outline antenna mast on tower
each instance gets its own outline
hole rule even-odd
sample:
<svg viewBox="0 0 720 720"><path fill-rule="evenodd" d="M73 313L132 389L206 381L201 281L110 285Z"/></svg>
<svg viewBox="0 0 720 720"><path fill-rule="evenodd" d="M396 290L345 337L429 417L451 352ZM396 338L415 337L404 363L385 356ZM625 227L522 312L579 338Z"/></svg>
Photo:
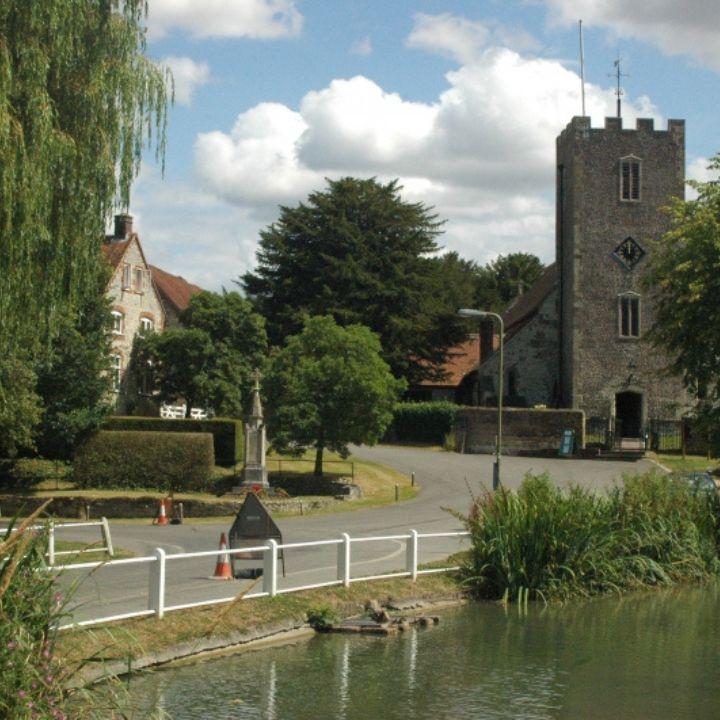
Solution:
<svg viewBox="0 0 720 720"><path fill-rule="evenodd" d="M621 77L629 77L629 75L621 72L621 59L619 53L617 58L614 62L615 71L608 76L616 78L616 89L615 93L617 97L617 117L621 118L621 98L624 93L620 85Z"/></svg>

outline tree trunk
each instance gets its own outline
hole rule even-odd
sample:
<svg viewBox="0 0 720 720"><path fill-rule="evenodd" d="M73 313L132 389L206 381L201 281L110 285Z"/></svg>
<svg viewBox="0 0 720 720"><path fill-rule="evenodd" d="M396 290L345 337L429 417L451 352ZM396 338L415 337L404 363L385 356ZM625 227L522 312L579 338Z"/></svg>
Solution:
<svg viewBox="0 0 720 720"><path fill-rule="evenodd" d="M185 403L186 405L185 414L185 418L187 419L191 418L191 412L193 407L192 402L192 401L186 399Z"/></svg>
<svg viewBox="0 0 720 720"><path fill-rule="evenodd" d="M314 472L314 476L319 477L323 477L323 453L324 447L319 443L316 447L316 454Z"/></svg>

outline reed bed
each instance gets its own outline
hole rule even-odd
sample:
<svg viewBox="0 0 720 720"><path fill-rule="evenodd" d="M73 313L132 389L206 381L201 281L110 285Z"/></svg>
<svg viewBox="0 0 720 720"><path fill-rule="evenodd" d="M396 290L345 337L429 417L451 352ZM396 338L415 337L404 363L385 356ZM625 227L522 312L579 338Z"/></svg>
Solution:
<svg viewBox="0 0 720 720"><path fill-rule="evenodd" d="M681 481L657 473L627 477L622 484L603 494L577 487L564 491L557 488L546 475L527 476L518 491L505 490L475 498L469 515L463 518L472 536L472 543L463 572L464 582L478 598L527 601L528 597L547 601L673 585L688 582L698 582L720 573L720 504L717 493L697 492Z"/></svg>

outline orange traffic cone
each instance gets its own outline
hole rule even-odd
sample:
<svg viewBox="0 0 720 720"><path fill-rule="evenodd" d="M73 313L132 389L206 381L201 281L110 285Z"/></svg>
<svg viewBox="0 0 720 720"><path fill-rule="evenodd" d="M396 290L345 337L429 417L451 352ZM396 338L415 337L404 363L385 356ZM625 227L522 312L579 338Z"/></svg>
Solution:
<svg viewBox="0 0 720 720"><path fill-rule="evenodd" d="M158 514L156 518L156 524L160 526L168 525L169 523L166 512L165 500L161 499L159 502L159 507Z"/></svg>
<svg viewBox="0 0 720 720"><path fill-rule="evenodd" d="M225 533L221 533L218 556L214 574L211 579L231 580L234 579L227 551L227 543Z"/></svg>

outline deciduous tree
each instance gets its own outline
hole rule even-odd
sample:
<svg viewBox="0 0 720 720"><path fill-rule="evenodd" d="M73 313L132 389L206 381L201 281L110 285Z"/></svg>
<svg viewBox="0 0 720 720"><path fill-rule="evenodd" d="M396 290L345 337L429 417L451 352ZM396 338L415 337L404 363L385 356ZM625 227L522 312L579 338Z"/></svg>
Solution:
<svg viewBox="0 0 720 720"><path fill-rule="evenodd" d="M382 348L376 334L361 325L340 326L329 316L306 318L302 332L288 338L285 347L272 358L269 372L264 381L272 443L275 448L300 452L311 446L316 451L315 474L321 477L323 470L323 452L326 448L347 456L349 443L373 444L378 441L391 421L393 406L406 384L393 376L388 365L381 357Z"/></svg>

